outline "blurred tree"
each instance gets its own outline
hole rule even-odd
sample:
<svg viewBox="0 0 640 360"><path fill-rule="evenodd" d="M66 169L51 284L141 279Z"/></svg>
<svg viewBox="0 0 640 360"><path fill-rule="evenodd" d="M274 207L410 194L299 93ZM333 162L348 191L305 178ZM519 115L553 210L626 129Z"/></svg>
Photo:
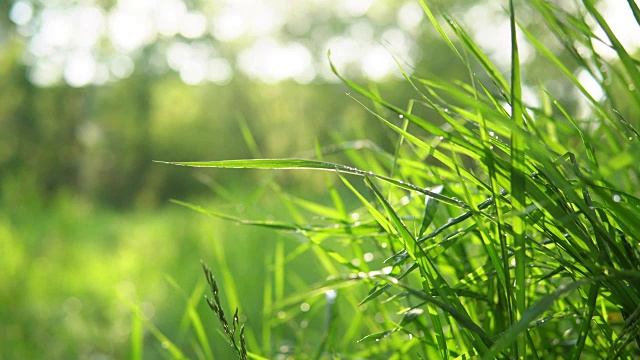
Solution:
<svg viewBox="0 0 640 360"><path fill-rule="evenodd" d="M4 182L15 181L42 195L43 200L63 188L112 205L153 205L163 198L188 196L194 189L191 173L152 164L151 160L192 160L249 157L236 118L246 119L265 156L291 156L311 148L317 136L326 144L337 131L346 140L364 134L385 146L390 144L376 121L368 121L366 111L346 97L329 68L325 50L332 49L332 59L340 71L350 77L377 81L381 90L402 102L419 96L400 78L393 54L409 73L417 70L424 78L434 74L452 81L469 76L461 62L451 60L450 49L441 41L431 41L438 37L417 1L317 1L310 3L247 1L185 2L181 0L145 1L129 0L73 3L20 0L0 5L6 15L0 22L0 39L4 51L0 61L0 127L0 167ZM452 14L467 24L473 36L506 75L509 69L507 18L500 2L457 1L445 4ZM535 56L531 45L522 39L520 56L527 67L525 92L533 106L540 106L540 83L571 106L579 106L575 92L561 74L549 72L544 59ZM577 66L569 52L547 31L542 18L533 16L526 2L520 2L519 11L528 28L541 35L569 68ZM417 108L438 123L438 118L425 107ZM232 172L219 172L216 177L231 176Z"/></svg>

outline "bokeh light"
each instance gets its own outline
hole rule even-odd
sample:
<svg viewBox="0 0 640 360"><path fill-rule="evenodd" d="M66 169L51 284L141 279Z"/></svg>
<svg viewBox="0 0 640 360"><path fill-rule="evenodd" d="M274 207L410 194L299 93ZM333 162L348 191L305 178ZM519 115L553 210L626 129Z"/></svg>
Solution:
<svg viewBox="0 0 640 360"><path fill-rule="evenodd" d="M195 9L182 0L119 0L112 8L104 9L97 2L89 1L64 5L58 2L32 2L21 0L12 5L9 16L27 43L26 55L31 81L40 86L51 86L64 82L75 87L100 84L126 78L133 73L142 50L150 47L163 54L165 65L155 64L158 69L172 69L187 84L196 85L209 82L223 86L231 80L236 70L254 80L271 83L287 80L308 83L319 78L323 81L337 81L327 65L326 52L331 49L337 69L350 75L380 80L390 76L401 76L396 61L407 66L404 70L410 73L420 54L417 40L425 17L419 2L407 1L392 9L390 3L370 0L350 1L316 0L305 4L283 0L274 1L254 0L217 0ZM507 70L510 65L508 19L500 3L488 2L462 10L458 15L468 27L478 43L499 67ZM622 43L632 52L640 46L635 20L624 2L611 0L602 2L601 7L605 17L617 19L611 22ZM532 59L533 49L519 32L521 62L525 63ZM603 57L611 56L611 50L605 43L594 44ZM388 18L390 9L396 18Z"/></svg>

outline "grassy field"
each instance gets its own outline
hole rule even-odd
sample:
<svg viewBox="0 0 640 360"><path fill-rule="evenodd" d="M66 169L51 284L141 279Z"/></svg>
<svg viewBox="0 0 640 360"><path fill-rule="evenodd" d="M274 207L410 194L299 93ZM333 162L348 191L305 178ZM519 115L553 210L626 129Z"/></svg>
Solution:
<svg viewBox="0 0 640 360"><path fill-rule="evenodd" d="M337 74L354 91L353 98L399 136L395 153L372 147L346 150L348 165L322 160L326 154L319 148L316 159L263 159L173 163L190 167L323 170L337 173L340 178L326 188L335 206L326 208L310 203L290 204L289 211L296 222L237 221L299 233L315 246L309 247L330 277L317 286L289 295L285 303L300 303L303 310L324 292L327 324L322 342L305 349L313 340L299 339L291 351L296 357L371 358L570 358L574 359L633 358L640 355L640 254L638 246L640 216L637 186L640 172L634 160L640 152L636 115L640 109L640 70L591 1L583 1L580 17L540 0L529 3L584 72L597 82L602 99L597 99L585 86L543 42L517 22L513 1L508 10L511 38L511 68L505 77L456 20L443 13L447 31L425 2L422 7L457 59L468 68L468 79L463 81L406 75L406 81L414 87L416 98L399 105L389 102L381 94ZM543 85L538 86L538 106L523 98L525 67L521 67L519 47L526 41L575 91L582 104L565 104ZM593 46L602 40L589 30L587 16L600 27L611 50L617 55L616 61L606 60ZM215 302L210 303L240 358L246 357L245 344L237 340L238 333L230 328ZM338 292L344 298L351 320L333 316L331 308ZM358 209L347 208L335 187L346 188L362 203ZM422 107L446 123L441 127L419 113ZM224 219L228 215L187 204L192 209ZM313 218L299 216L299 207L313 212ZM628 2L640 24L640 12L634 2ZM308 251L301 245L288 259ZM263 347L259 354L273 355L273 350ZM217 294L220 288L210 279L213 293ZM264 290L270 296L276 292L277 286ZM338 250L332 246L331 239L344 246ZM364 286L370 290L364 297L359 290ZM520 31L526 40L515 40Z"/></svg>
<svg viewBox="0 0 640 360"><path fill-rule="evenodd" d="M10 320L0 328L0 358L71 358L324 359L515 359L632 359L640 357L640 169L635 162L640 152L640 73L637 59L622 46L592 2L587 0L573 13L542 0L533 0L504 10L512 38L509 69L495 64L455 18L421 1L425 14L466 74L458 79L439 78L436 74L406 73L406 85L414 90L413 98L390 102L383 88L339 76L349 88L348 97L370 113L369 121L385 127L396 145L383 147L366 140L319 144L305 157L263 160L250 130L243 127L244 140L253 159L153 164L157 167L199 167L198 177L213 190L195 198L179 199L158 208L119 213L63 191L46 206L17 183L5 181L0 226L1 249L0 318ZM262 173L253 186L208 182L208 171L238 171ZM520 57L526 43L556 82L555 89L539 82ZM532 30L518 22L524 10L547 27ZM593 44L605 42L615 56L603 57ZM630 0L630 9L640 24L640 9ZM583 76L593 79L588 90ZM200 261L209 269L205 278Z"/></svg>

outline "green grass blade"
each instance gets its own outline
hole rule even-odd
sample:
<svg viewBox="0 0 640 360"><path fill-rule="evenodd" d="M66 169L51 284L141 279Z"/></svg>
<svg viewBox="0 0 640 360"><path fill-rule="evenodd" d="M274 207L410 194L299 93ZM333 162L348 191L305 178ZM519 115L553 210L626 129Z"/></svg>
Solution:
<svg viewBox="0 0 640 360"><path fill-rule="evenodd" d="M514 234L515 268L515 293L516 319L521 318L525 312L527 299L526 290L527 286L526 269L527 263L525 237L526 225L525 219L520 214L524 213L526 206L525 174L527 170L525 163L525 138L518 132L513 132L511 139L511 185L512 207L517 216L511 217ZM509 1L510 15L512 72L511 77L511 103L512 121L520 128L524 128L525 124L523 115L522 92L518 44L516 36L516 24L513 0ZM518 337L516 342L517 346L516 356L520 357L526 355L526 342L524 337ZM511 287L506 287L508 292ZM511 298L511 293L506 295Z"/></svg>
<svg viewBox="0 0 640 360"><path fill-rule="evenodd" d="M369 234L377 228L371 224L361 223L358 225L342 225L337 227L333 225L327 226L312 226L296 224L285 222L262 220L248 220L229 215L200 207L200 206L176 200L171 200L171 202L185 207L200 213L229 221L235 222L244 225L263 227L283 231L329 233L354 235L363 234L361 235Z"/></svg>
<svg viewBox="0 0 640 360"><path fill-rule="evenodd" d="M424 0L420 0L420 3L425 13L429 19L431 23L436 29L450 49L455 53L458 58L462 59L462 56L449 37L439 23L431 10Z"/></svg>
<svg viewBox="0 0 640 360"><path fill-rule="evenodd" d="M172 277L168 276L167 280L172 287L179 293L183 295L186 301L186 308L184 316L181 322L181 328L187 330L189 325L193 326L198 343L193 345L198 347L206 359L214 359L209 341L204 327L196 308L197 305L201 300L206 288L205 283L198 283L188 297L185 292Z"/></svg>
<svg viewBox="0 0 640 360"><path fill-rule="evenodd" d="M393 124L381 116L375 113L359 101L354 99L368 111L380 120L386 125L412 143L426 152L434 156L438 160L450 168L454 168L454 165L449 156L426 142L413 135L407 131ZM479 182L470 172L464 169L461 169L462 174L468 179L481 186L486 187L483 183ZM465 152L472 157L476 157L475 152Z"/></svg>
<svg viewBox="0 0 640 360"><path fill-rule="evenodd" d="M385 217L382 213L381 213L372 205L369 202L349 181L343 177L340 177L349 190L356 195L372 216L385 231L386 233L391 235L396 233L393 227L389 221Z"/></svg>
<svg viewBox="0 0 640 360"><path fill-rule="evenodd" d="M207 359L214 359L213 355L206 332L200 317L197 311L193 306L189 306L188 312L200 346L203 350L205 354Z"/></svg>
<svg viewBox="0 0 640 360"><path fill-rule="evenodd" d="M155 326L151 323L147 322L146 325L147 328L160 343L163 349L164 349L170 353L173 359L188 359L181 350L166 336Z"/></svg>
<svg viewBox="0 0 640 360"><path fill-rule="evenodd" d="M591 15L594 17L601 28L605 33L610 41L613 48L616 52L626 71L629 76L633 86L632 91L636 103L640 103L640 72L636 64L627 51L617 38L604 18L595 7L593 0L582 0Z"/></svg>
<svg viewBox="0 0 640 360"><path fill-rule="evenodd" d="M635 19L638 24L639 26L640 24L640 9L636 3L635 0L627 0L628 3L631 8Z"/></svg>
<svg viewBox="0 0 640 360"><path fill-rule="evenodd" d="M458 207L465 208L468 206L461 201L438 194L417 186L385 176L362 170L353 167L320 161L297 159L254 159L250 160L230 160L199 162L173 162L155 161L159 163L182 166L195 167L258 169L271 169L286 170L297 169L318 170L333 171L360 176L368 176L376 178L403 189L414 191L433 197L443 202Z"/></svg>
<svg viewBox="0 0 640 360"><path fill-rule="evenodd" d="M396 285L401 287L408 292L417 297L441 309L450 315L463 327L469 330L473 334L477 335L487 346L493 347L494 343L490 336L481 328L470 319L468 315L461 312L452 306L444 302L439 300L423 291L419 291L409 286L400 283L397 279L389 278L390 281ZM486 353L486 350L481 350L480 353ZM484 346L480 348L486 349Z"/></svg>
<svg viewBox="0 0 640 360"><path fill-rule="evenodd" d="M482 356L483 360L495 359L498 354L509 346L520 336L522 332L526 331L529 325L539 317L554 304L557 300L584 285L597 280L595 277L591 279L584 279L561 286L551 294L543 298L527 310L517 322L497 339L495 343L491 348L490 351Z"/></svg>
<svg viewBox="0 0 640 360"><path fill-rule="evenodd" d="M144 330L143 322L141 314L139 313L139 309L136 308L136 311L132 313L131 320L131 344L130 359L135 360L142 360L143 356Z"/></svg>
<svg viewBox="0 0 640 360"><path fill-rule="evenodd" d="M485 70L500 92L506 97L510 88L507 82L493 63L458 22L445 15L445 18L458 37L462 42L466 49L471 52L474 57L481 65Z"/></svg>
<svg viewBox="0 0 640 360"><path fill-rule="evenodd" d="M604 107L591 95L584 86L577 78L570 69L566 66L562 60L561 60L548 49L532 34L524 27L521 27L520 29L533 46L543 55L553 63L579 90L588 100L593 107L597 110L599 114L612 123L611 118Z"/></svg>
<svg viewBox="0 0 640 360"><path fill-rule="evenodd" d="M572 352L571 360L577 360L581 357L592 322L596 307L596 301L598 296L599 288L600 284L591 284L591 288L590 288L586 306L585 307L583 318L581 320L581 325L577 344Z"/></svg>

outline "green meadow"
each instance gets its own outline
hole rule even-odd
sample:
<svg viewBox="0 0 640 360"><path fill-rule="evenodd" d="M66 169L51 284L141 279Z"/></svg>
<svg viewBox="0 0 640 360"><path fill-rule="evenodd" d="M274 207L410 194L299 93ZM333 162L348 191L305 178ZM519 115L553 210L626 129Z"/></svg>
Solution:
<svg viewBox="0 0 640 360"><path fill-rule="evenodd" d="M336 7L332 25L356 37L368 20L373 34L410 30L408 10L421 14L413 31L414 59L394 52L406 45L401 36L380 40L394 66L387 76L376 77L376 63L363 61L363 71L344 65L338 40L319 60L331 78L273 80L266 67L261 81L255 73L237 74L225 84L194 83L194 72L160 72L155 53L167 50L162 37L140 49L132 74L107 84L82 84L78 74L45 86L25 52L30 49L26 4L13 3L0 68L0 124L5 130L0 136L0 359L151 359L635 359L640 357L640 116L640 57L627 32L640 33L640 7L630 0L613 13L612 2L585 0L569 3L539 0L491 2L454 1L450 4L420 0L413 2L381 1L366 9ZM310 49L327 28L315 23L306 33L293 25L279 36L298 36ZM188 27L180 35L202 49L194 28ZM626 14L631 26L620 32L620 16ZM239 55L238 70L250 60Z"/></svg>

